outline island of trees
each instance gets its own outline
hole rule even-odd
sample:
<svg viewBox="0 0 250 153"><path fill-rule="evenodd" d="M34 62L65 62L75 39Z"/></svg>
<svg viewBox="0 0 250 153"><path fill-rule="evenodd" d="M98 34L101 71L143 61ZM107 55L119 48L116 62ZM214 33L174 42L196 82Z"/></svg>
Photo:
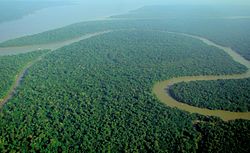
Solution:
<svg viewBox="0 0 250 153"><path fill-rule="evenodd" d="M174 77L190 75L223 74L241 73L245 71L245 67L235 62L223 51L194 39L178 35L153 31L137 30L125 30L113 32L69 45L54 51L30 68L22 83L15 95L2 109L0 113L0 152L7 152L115 152L218 152L218 150L222 152L249 152L250 134L249 136L250 122L242 120L224 122L217 118L201 116L197 114L191 114L162 104L152 93L152 86L156 81L168 79Z"/></svg>
<svg viewBox="0 0 250 153"><path fill-rule="evenodd" d="M176 99L181 102L191 105L204 108L224 110L233 111L237 111L246 112L250 110L250 79L229 80L207 81L200 81L184 82L172 85L170 89L170 94Z"/></svg>

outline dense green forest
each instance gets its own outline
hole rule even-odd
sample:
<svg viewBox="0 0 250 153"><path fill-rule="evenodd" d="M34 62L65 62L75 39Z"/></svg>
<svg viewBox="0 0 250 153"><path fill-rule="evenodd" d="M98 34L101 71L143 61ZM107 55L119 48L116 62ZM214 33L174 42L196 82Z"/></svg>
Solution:
<svg viewBox="0 0 250 153"><path fill-rule="evenodd" d="M117 31L69 45L55 51L46 56L42 61L31 67L13 99L5 105L0 113L0 152L106 152L196 152L207 148L207 151L220 152L249 152L250 130L250 122L241 120L223 123L220 119L195 115L165 106L152 95L152 86L156 81L163 80L178 76L216 74L228 74L245 72L246 68L235 62L223 51L205 44L197 40L182 36L151 31L131 31ZM219 143L225 145L220 148Z"/></svg>
<svg viewBox="0 0 250 153"><path fill-rule="evenodd" d="M248 19L234 19L236 20L224 19L186 19L182 20L173 20L173 23L168 27L171 27L171 30L178 31L186 33L188 33L204 37L217 43L221 45L230 47L236 51L249 61L250 59L250 26L250 20Z"/></svg>
<svg viewBox="0 0 250 153"><path fill-rule="evenodd" d="M45 32L29 36L26 36L19 38L9 40L2 43L0 43L0 47L19 46L29 45L40 44L45 44L50 43L67 40L70 39L82 36L88 33L91 33L106 30L108 29L106 25L105 27L105 22L100 22L94 21L92 22L86 22L74 24L66 27L61 28L54 30L52 30Z"/></svg>
<svg viewBox="0 0 250 153"><path fill-rule="evenodd" d="M250 79L242 79L238 80L229 80L207 81L194 81L186 83L186 82L175 84L170 88L170 94L176 99L181 102L183 102L194 106L212 109L216 109L234 111L240 111L242 112L250 110Z"/></svg>
<svg viewBox="0 0 250 153"><path fill-rule="evenodd" d="M224 152L230 153L234 153L249 152L250 150L249 143L250 145L250 135L249 133L250 123L249 121L241 120L237 120L233 121L226 122L216 121L218 122L211 121L207 122L201 121L197 121L194 125L195 129L199 132L199 138L198 148L197 152L208 153L226 153Z"/></svg>
<svg viewBox="0 0 250 153"><path fill-rule="evenodd" d="M34 51L34 52L23 54L18 55L14 56L0 56L0 95L0 99L4 97L9 90L11 86L14 82L16 78L17 75L22 71L24 66L29 62L37 58L43 54L47 52L48 51Z"/></svg>
<svg viewBox="0 0 250 153"><path fill-rule="evenodd" d="M115 20L100 21L84 22L75 24L65 27L30 36L27 36L0 43L0 47L9 46L18 46L48 43L65 40L81 36L84 34L94 32L106 30L125 29L133 28L140 29L162 30L182 32L201 36L211 40L222 45L231 47L247 59L250 60L250 22L249 18L232 18L235 16L250 16L250 12L248 7L239 6L227 7L223 9L220 7L194 7L177 7L157 6L150 6L131 12L130 14L111 17ZM181 12L183 13L176 13Z"/></svg>
<svg viewBox="0 0 250 153"><path fill-rule="evenodd" d="M187 6L146 6L131 12L127 14L112 16L112 18L130 19L133 20L150 19L153 23L160 23L156 20L159 20L164 22L161 28L169 30L193 34L201 36L211 40L222 45L231 47L242 55L247 59L250 60L250 12L249 6Z"/></svg>

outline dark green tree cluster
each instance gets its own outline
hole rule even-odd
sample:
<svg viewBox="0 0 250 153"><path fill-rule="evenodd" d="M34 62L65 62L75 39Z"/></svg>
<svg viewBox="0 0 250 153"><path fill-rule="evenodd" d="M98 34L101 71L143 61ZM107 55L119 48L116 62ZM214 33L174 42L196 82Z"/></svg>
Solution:
<svg viewBox="0 0 250 153"><path fill-rule="evenodd" d="M204 37L222 45L230 47L235 50L247 59L250 60L250 22L249 18L250 14L250 10L249 6L147 6L129 13L117 16L113 16L113 18L122 18L134 20L141 22L142 19L146 20L151 21L148 25L152 28L162 29L187 33L198 35ZM144 26L148 24L146 24L142 24Z"/></svg>
<svg viewBox="0 0 250 153"><path fill-rule="evenodd" d="M77 23L72 25L57 29L48 31L41 33L14 39L9 40L2 43L0 43L0 47L18 46L22 46L38 44L45 44L50 43L67 40L79 37L89 33L93 33L101 31L110 30L115 30L121 28L125 28L134 27L134 22L131 23L123 21L90 21L92 22L87 22Z"/></svg>
<svg viewBox="0 0 250 153"><path fill-rule="evenodd" d="M29 62L37 58L43 54L47 52L48 51L35 51L33 52L24 54L9 56L0 56L0 99L4 97L7 93L14 82L17 76L22 71L24 66Z"/></svg>
<svg viewBox="0 0 250 153"><path fill-rule="evenodd" d="M245 7L230 7L222 9L221 7L194 7L196 6L190 7L185 6L186 10L181 7L155 6L149 6L143 9L140 9L128 15L118 16L121 18L126 18L122 20L84 22L75 24L58 29L49 31L34 35L19 38L0 43L0 46L20 46L27 45L42 44L66 40L81 36L88 33L107 30L127 29L132 28L140 29L161 30L182 32L201 36L211 40L222 45L231 47L247 59L250 60L250 19L237 19L224 18L230 16L249 16L250 14L249 8ZM139 20L132 19L134 18Z"/></svg>
<svg viewBox="0 0 250 153"><path fill-rule="evenodd" d="M239 120L234 120L236 121L222 122L200 122L194 125L195 129L199 132L200 132L199 136L200 140L198 144L198 148L197 152L208 153L226 153L224 152L231 153L250 152L250 146L249 148L250 140L250 136L249 131L250 127L250 123L249 121Z"/></svg>
<svg viewBox="0 0 250 153"><path fill-rule="evenodd" d="M239 80L229 80L207 81L194 81L186 83L186 82L175 84L170 88L170 93L173 97L179 101L195 106L204 108L224 110L245 112L250 110L250 79L241 79Z"/></svg>
<svg viewBox="0 0 250 153"><path fill-rule="evenodd" d="M250 59L250 27L250 20L248 19L237 19L233 20L225 19L215 19L211 20L207 19L195 19L191 20L179 20L176 25L180 25L178 31L180 31L201 36L213 41L221 45L230 47L236 51L249 61Z"/></svg>
<svg viewBox="0 0 250 153"><path fill-rule="evenodd" d="M13 99L5 105L0 115L0 152L106 152L196 152L202 141L199 133L191 122L197 118L185 112L165 106L154 97L151 90L154 82L177 76L209 74L226 74L242 72L246 69L235 62L221 50L205 45L199 41L181 36L157 32L137 31L120 31L107 34L86 40L64 47L53 52L30 69L27 74ZM239 133L234 133L235 131L227 131L239 136L250 133L249 128ZM227 143L232 145L236 140L230 139ZM217 142L206 141L211 144Z"/></svg>

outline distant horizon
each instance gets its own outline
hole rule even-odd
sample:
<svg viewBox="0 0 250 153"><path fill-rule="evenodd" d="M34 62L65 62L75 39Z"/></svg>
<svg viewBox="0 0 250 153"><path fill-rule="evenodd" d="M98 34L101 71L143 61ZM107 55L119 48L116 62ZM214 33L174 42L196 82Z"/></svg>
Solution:
<svg viewBox="0 0 250 153"><path fill-rule="evenodd" d="M29 14L15 20L11 20L7 22L0 24L0 34L1 32L0 42L19 37L31 34L39 33L45 31L58 28L72 24L85 21L91 21L101 19L118 15L126 14L148 6L179 6L183 7L187 6L194 7L199 7L206 6L217 9L218 7L225 8L229 7L229 10L234 10L234 7L237 11L239 6L247 10L250 5L246 5L240 2L236 5L231 2L223 3L223 5L218 5L213 0L208 3L207 0L200 2L195 3L195 0L182 0L184 1L176 0L177 1L169 0L154 0L156 1L151 0L145 1L147 0L116 0L118 1L110 0L103 1L97 0L90 1L70 0L69 1L63 0L36 0L12 0L8 1L4 0L0 0L0 5L1 2L14 4L16 2L27 3L32 2L32 4L42 2L51 4L52 1L58 3L63 2L72 3L72 6L71 4L60 7L51 7L43 9L39 9ZM69 16L75 16L74 18L70 18ZM50 13L47 12L50 10ZM2 13L3 15L6 13ZM81 14L80 16L77 14Z"/></svg>
<svg viewBox="0 0 250 153"><path fill-rule="evenodd" d="M142 0L106 0L105 2L103 1L97 0L93 0L90 2L83 1L79 0L73 0L76 2L84 3L88 4L95 3L101 3L105 4L110 3L114 4L118 3L122 4L132 4L149 5L245 5L243 6L248 5L250 6L250 1L248 0L223 0L217 1L219 0L146 0L148 1Z"/></svg>
<svg viewBox="0 0 250 153"><path fill-rule="evenodd" d="M193 5L250 5L250 1L248 0L207 0L146 0L148 1L142 0L104 0L106 1L100 0L84 1L80 0L8 0L9 3L11 1L13 2L18 1L18 2L37 1L54 1L61 2L59 1L70 2L78 2L88 4L101 4L99 3L106 4L110 3L113 4L118 4L116 3L122 4L126 4L130 3L131 4L150 5L160 5L164 4L171 5ZM7 0L0 0L0 2L6 2Z"/></svg>

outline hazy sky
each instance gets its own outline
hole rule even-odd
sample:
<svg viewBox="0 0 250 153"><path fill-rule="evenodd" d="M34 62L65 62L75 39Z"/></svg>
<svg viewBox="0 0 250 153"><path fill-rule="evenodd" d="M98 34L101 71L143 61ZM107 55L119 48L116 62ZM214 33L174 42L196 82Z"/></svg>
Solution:
<svg viewBox="0 0 250 153"><path fill-rule="evenodd" d="M194 5L213 4L217 4L236 5L250 5L250 0L45 0L48 1L77 1L86 4L92 4L94 3L98 5L103 4L125 4L145 5L149 5L166 4L172 5L179 4L189 4ZM0 0L0 2L3 1L44 1L42 0Z"/></svg>
<svg viewBox="0 0 250 153"><path fill-rule="evenodd" d="M92 3L127 3L142 4L146 5L155 4L194 4L198 5L203 4L219 4L236 5L234 4L241 5L250 5L250 0L91 0L91 2ZM77 0L85 3L89 3L90 1L90 0Z"/></svg>

